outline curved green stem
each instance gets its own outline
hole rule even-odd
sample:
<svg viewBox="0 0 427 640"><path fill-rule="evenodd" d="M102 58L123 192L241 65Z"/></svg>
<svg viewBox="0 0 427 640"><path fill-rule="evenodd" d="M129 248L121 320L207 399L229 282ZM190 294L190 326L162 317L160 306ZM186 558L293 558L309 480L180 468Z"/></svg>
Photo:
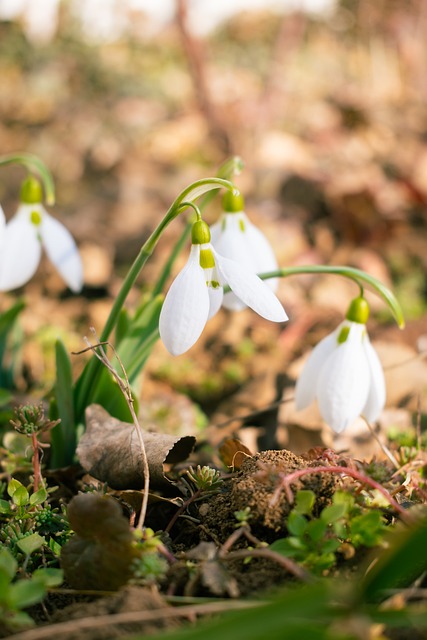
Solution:
<svg viewBox="0 0 427 640"><path fill-rule="evenodd" d="M188 186L175 200L159 224L146 241L129 270L115 301L100 337L100 342L107 342L117 323L121 310L130 291L146 262L151 255L164 229L184 210L184 205L193 206L192 201L213 189L224 188L235 191L234 185L230 182L221 178L212 177L199 180ZM80 379L76 397L76 416L81 420L91 390L94 386L101 367L97 358L93 357L89 362Z"/></svg>
<svg viewBox="0 0 427 640"><path fill-rule="evenodd" d="M401 306L392 292L376 278L361 270L347 266L308 265L306 266L302 265L300 266L283 268L267 273L259 274L260 279L267 279L281 277L288 277L293 275L312 274L328 274L339 275L353 280L360 288L363 296L363 286L367 285L384 300L390 309L393 316L400 329L405 327L405 322Z"/></svg>
<svg viewBox="0 0 427 640"><path fill-rule="evenodd" d="M55 189L52 176L49 170L40 158L30 153L22 152L23 153L11 154L0 156L0 166L4 166L10 164L20 164L26 167L30 171L37 173L40 177L43 183L45 192L46 202L49 205L55 205Z"/></svg>

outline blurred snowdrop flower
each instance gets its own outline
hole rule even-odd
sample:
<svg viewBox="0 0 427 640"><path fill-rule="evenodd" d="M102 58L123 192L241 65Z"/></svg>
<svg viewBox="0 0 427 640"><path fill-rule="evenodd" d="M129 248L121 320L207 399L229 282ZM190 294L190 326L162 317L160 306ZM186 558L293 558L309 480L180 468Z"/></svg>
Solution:
<svg viewBox="0 0 427 640"><path fill-rule="evenodd" d="M2 208L0 204L0 251L1 253L1 248L3 243L5 230L6 222L4 213Z"/></svg>
<svg viewBox="0 0 427 640"><path fill-rule="evenodd" d="M352 301L345 319L333 333L324 338L314 349L310 355L297 382L295 394L296 408L300 410L306 408L316 399L323 419L328 423L335 432L339 433L354 422L359 415L363 415L369 423L377 419L385 404L385 382L382 367L376 352L370 343L365 324L369 315L369 307L365 299L361 296Z"/></svg>
<svg viewBox="0 0 427 640"><path fill-rule="evenodd" d="M227 284L239 299L266 319L277 322L283 322L288 319L283 307L271 289L255 274L238 263L222 256L215 250L210 242L210 229L204 221L198 219L192 227L192 245L188 261L176 278L167 294L161 311L159 324L160 336L168 351L173 355L181 355L193 346L200 336L206 323L220 309L223 299L223 287Z"/></svg>
<svg viewBox="0 0 427 640"><path fill-rule="evenodd" d="M23 183L21 190L21 202L15 215L0 232L3 236L2 246L0 256L0 291L7 291L20 287L30 280L39 265L43 246L49 258L71 290L76 293L81 290L83 283L83 272L81 260L75 241L68 230L58 221L48 214L41 203L42 197L41 185L36 178L30 176Z"/></svg>
<svg viewBox="0 0 427 640"><path fill-rule="evenodd" d="M272 248L263 233L254 225L250 221L244 211L244 200L242 195L228 191L223 198L223 212L218 222L213 225L211 229L212 244L217 252L226 258L234 260L252 272L259 274L274 271L279 267ZM233 292L229 292L224 295L223 306L232 310L240 310L246 306ZM278 278L273 278L265 281L274 292L277 288Z"/></svg>

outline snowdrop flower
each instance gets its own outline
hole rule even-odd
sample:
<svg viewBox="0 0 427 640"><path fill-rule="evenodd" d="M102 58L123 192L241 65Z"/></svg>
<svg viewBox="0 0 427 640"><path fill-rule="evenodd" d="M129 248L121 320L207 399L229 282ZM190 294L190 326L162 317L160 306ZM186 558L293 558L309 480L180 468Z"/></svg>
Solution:
<svg viewBox="0 0 427 640"><path fill-rule="evenodd" d="M2 208L0 204L0 253L3 242L6 223L5 216Z"/></svg>
<svg viewBox="0 0 427 640"><path fill-rule="evenodd" d="M364 416L369 423L376 420L385 404L385 384L383 371L378 356L370 343L365 324L369 315L369 307L365 299L361 296L352 301L345 319L333 333L324 338L313 350L306 363L296 385L296 406L298 410L306 408L316 397L322 418L330 425L335 432L340 433L360 415Z"/></svg>
<svg viewBox="0 0 427 640"><path fill-rule="evenodd" d="M200 219L192 226L192 245L188 261L176 278L167 294L161 311L159 324L160 336L168 351L174 355L180 355L193 346L200 336L206 323L220 308L223 298L223 287L226 283L238 298L264 318L277 322L283 322L288 319L283 307L271 289L256 275L235 261L226 258L217 253L210 242L210 231L207 224Z"/></svg>
<svg viewBox="0 0 427 640"><path fill-rule="evenodd" d="M224 211L219 221L212 226L211 231L212 244L217 252L224 257L234 260L254 273L266 273L277 269L278 265L275 255L268 241L262 232L250 222L244 211L244 200L241 195L228 191L223 198L223 207ZM234 293L230 292L225 294L223 302L224 307L233 310L241 310L246 306ZM268 285L274 292L277 288L278 278L265 280Z"/></svg>
<svg viewBox="0 0 427 640"><path fill-rule="evenodd" d="M49 258L72 291L77 292L81 290L83 282L83 273L81 260L75 242L68 230L58 221L48 214L41 203L42 197L41 185L35 177L30 176L23 182L21 190L21 203L15 215L6 225L3 230L3 238L0 256L0 291L8 291L24 285L34 274L39 264L43 245Z"/></svg>

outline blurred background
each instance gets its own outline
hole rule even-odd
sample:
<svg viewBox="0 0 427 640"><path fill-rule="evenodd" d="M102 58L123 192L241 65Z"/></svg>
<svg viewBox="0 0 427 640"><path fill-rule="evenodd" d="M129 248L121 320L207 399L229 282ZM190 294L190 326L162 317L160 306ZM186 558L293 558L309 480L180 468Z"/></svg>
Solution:
<svg viewBox="0 0 427 640"><path fill-rule="evenodd" d="M247 0L243 1L171 0L0 0L0 146L2 154L24 150L39 155L53 172L58 198L52 212L67 225L77 240L84 260L86 285L81 296L72 297L46 261L25 290L1 297L2 311L22 292L29 303L22 320L26 337L22 386L45 389L53 379L51 356L55 337L60 334L72 350L82 348L82 336L91 324L100 331L129 264L177 194L192 181L215 174L219 165L234 153L242 157L246 168L235 180L246 199L248 215L270 239L282 266L312 263L347 264L364 269L393 288L404 309L409 329L399 333L383 304L371 296L374 316L369 330L387 367L390 409L402 411L388 421L409 421L420 402L426 405L427 295L427 3L423 0ZM183 392L219 423L232 412L258 411L283 397L304 353L340 321L357 288L334 277L307 277L282 280L279 294L291 319L285 329L272 326L248 312L232 315L224 311L210 322L200 344L187 355L173 361L160 346L154 352L144 384L145 396ZM128 302L133 305L161 268L185 221L170 226ZM249 419L255 429L271 420L274 438L279 424L287 425L281 443L288 444L292 423L295 449L303 450L307 442L297 434L301 419L281 411L287 404ZM8 218L14 213L23 173L21 168L7 167L0 173L0 200ZM220 211L219 200L205 212L212 223ZM321 431L318 418L307 418L304 428Z"/></svg>

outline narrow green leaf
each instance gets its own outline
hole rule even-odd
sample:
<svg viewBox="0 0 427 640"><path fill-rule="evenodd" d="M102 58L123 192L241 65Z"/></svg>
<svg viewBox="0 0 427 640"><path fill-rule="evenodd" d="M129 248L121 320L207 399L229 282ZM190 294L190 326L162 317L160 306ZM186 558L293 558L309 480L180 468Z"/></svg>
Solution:
<svg viewBox="0 0 427 640"><path fill-rule="evenodd" d="M61 420L59 424L53 428L51 433L52 449L52 453L50 463L51 468L58 468L67 466L73 463L76 446L76 431L74 411L73 379L71 361L68 353L62 341L57 339L55 346L56 368L55 397L57 414Z"/></svg>
<svg viewBox="0 0 427 640"><path fill-rule="evenodd" d="M410 585L427 570L426 542L427 538L427 511L422 508L422 512L409 523L400 523L396 530L392 532L388 538L388 548L376 553L370 560L367 573L360 583L359 598L365 601L375 601L383 599L386 595L388 590L406 587Z"/></svg>

